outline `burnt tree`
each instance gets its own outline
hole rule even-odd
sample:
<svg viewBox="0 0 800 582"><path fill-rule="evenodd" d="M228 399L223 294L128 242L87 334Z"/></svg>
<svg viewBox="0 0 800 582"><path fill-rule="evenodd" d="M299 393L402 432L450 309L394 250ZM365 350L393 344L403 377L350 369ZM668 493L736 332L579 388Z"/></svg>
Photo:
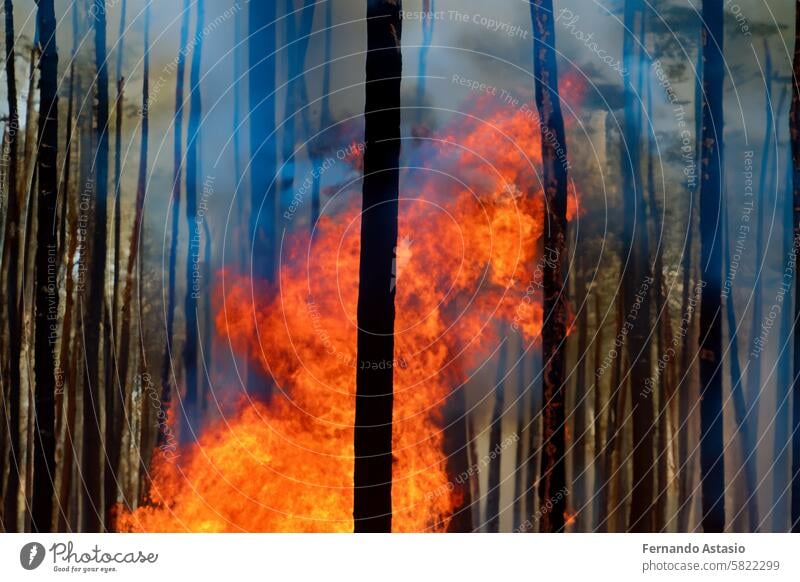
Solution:
<svg viewBox="0 0 800 582"><path fill-rule="evenodd" d="M198 155L202 109L200 81L202 53L202 31L204 20L204 0L196 0L196 32L190 72L190 105L187 140L186 173L186 203L185 212L188 236L184 308L185 324L185 341L183 351L183 361L185 368L186 395L183 408L187 418L187 426L192 427L199 407L198 370L197 350L198 346L198 324L197 301L199 290L196 283L200 278L201 234L199 222L197 201L198 183Z"/></svg>
<svg viewBox="0 0 800 582"><path fill-rule="evenodd" d="M792 393L792 452L791 475L791 532L800 533L800 331L797 327L800 316L800 283L795 281L794 310L793 370ZM794 250L800 238L800 1L795 2L795 21L796 25L795 42L793 57L792 98L790 116L790 133L793 173L792 182Z"/></svg>
<svg viewBox="0 0 800 582"><path fill-rule="evenodd" d="M392 523L392 445L393 367L394 348L395 290L396 281L393 267L397 243L398 221L400 135L400 91L402 68L401 37L401 0L367 0L367 55L366 60L365 143L362 201L359 285L357 313L358 324L356 390L354 492L354 523L356 532L390 532Z"/></svg>
<svg viewBox="0 0 800 582"><path fill-rule="evenodd" d="M19 179L18 136L20 128L15 69L15 32L12 0L5 0L5 56L8 109L7 135L6 142L8 161L6 180L8 191L2 265L4 270L6 319L8 327L8 381L7 396L4 400L4 410L8 423L8 443L9 457L7 463L9 475L3 486L3 527L6 532L21 531L17 522L17 505L20 455L19 428L20 422L19 413L21 381L20 372L21 343L22 339L19 306L19 290L20 212L18 183Z"/></svg>
<svg viewBox="0 0 800 582"><path fill-rule="evenodd" d="M32 529L38 532L50 531L53 512L53 500L55 476L55 346L58 335L57 319L59 298L57 276L55 265L58 241L57 199L58 193L58 58L56 42L56 21L53 0L39 0L37 18L41 50L39 66L41 72L37 162L38 180L35 267L35 360L34 369L35 383L34 406L34 474L32 504Z"/></svg>
<svg viewBox="0 0 800 582"><path fill-rule="evenodd" d="M702 512L701 522L705 532L722 532L725 526L723 422L722 406L721 293L722 249L718 235L724 186L723 177L723 95L724 86L723 27L723 0L704 0L702 4L703 27L702 32L703 78L700 215L701 258L700 266L702 283L700 318L700 396L701 438L700 445Z"/></svg>
<svg viewBox="0 0 800 582"><path fill-rule="evenodd" d="M532 23L534 33L533 52L535 80L535 95L540 124L545 207L543 279L544 319L542 334L543 370L543 435L539 489L540 508L551 503L553 508L540 517L540 532L563 532L568 496L560 493L566 490L565 441L565 343L568 315L564 267L567 227L567 148L558 85L552 0L533 0L530 4Z"/></svg>

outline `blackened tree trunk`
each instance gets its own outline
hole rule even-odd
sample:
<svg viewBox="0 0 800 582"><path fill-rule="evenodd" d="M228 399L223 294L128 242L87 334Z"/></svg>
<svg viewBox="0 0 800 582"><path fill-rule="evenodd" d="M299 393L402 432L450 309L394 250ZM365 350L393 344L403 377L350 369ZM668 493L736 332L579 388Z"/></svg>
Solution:
<svg viewBox="0 0 800 582"><path fill-rule="evenodd" d="M365 143L359 284L357 315L358 322L356 390L354 493L354 523L356 532L390 532L392 523L392 444L393 366L387 364L393 362L396 278L393 268L397 242L398 220L400 134L400 80L402 73L401 32L402 0L367 0L367 40L365 122Z"/></svg>
<svg viewBox="0 0 800 582"><path fill-rule="evenodd" d="M505 380L508 374L508 336L500 338L502 342L498 355L498 364L494 390L495 397L491 422L489 446L490 446L490 460L488 484L488 489L486 497L486 528L489 533L496 533L500 531L500 497L502 454L502 426L505 409Z"/></svg>
<svg viewBox="0 0 800 582"><path fill-rule="evenodd" d="M623 61L628 71L636 70L636 81L632 74L625 77L624 88L625 121L624 126L624 153L621 170L623 185L624 209L624 248L627 255L624 278L624 315L631 328L626 344L628 358L632 413L633 447L633 467L630 514L628 527L630 531L649 532L654 530L655 507L654 502L655 477L654 440L654 393L651 376L650 339L652 278L650 274L649 253L649 240L644 200L644 184L640 178L641 170L642 112L634 82L640 85L643 73L642 59L638 56L643 49L640 43L641 37L635 32L642 30L643 16L641 0L626 0L624 11L625 29L623 43Z"/></svg>
<svg viewBox="0 0 800 582"><path fill-rule="evenodd" d="M544 261L543 275L544 321L542 336L543 366L543 449L539 487L540 508L551 503L553 509L542 514L540 521L540 532L562 532L564 527L568 496L560 493L566 489L565 444L565 341L568 316L564 271L567 225L567 148L558 85L552 0L533 0L530 4L534 39L533 48L536 103L540 121L545 205L544 252L548 259Z"/></svg>
<svg viewBox="0 0 800 582"><path fill-rule="evenodd" d="M3 264L6 287L5 307L9 333L8 338L9 378L8 396L4 403L5 413L8 419L9 476L3 489L3 527L6 532L21 531L17 522L17 502L19 482L19 465L20 461L19 434L20 419L19 414L21 378L20 371L21 344L22 340L19 307L19 258L20 212L18 182L19 167L18 148L19 120L15 68L15 32L12 0L4 0L7 98L9 110L7 128L8 168L6 178L8 186Z"/></svg>
<svg viewBox="0 0 800 582"><path fill-rule="evenodd" d="M702 290L700 321L700 391L701 439L700 444L702 507L702 525L705 532L722 532L725 524L722 388L721 332L721 284L722 250L718 235L721 204L723 193L723 101L724 79L723 40L723 0L703 0L702 8L703 26L702 38L703 64L703 119L701 149L701 193L700 200L701 276L705 285Z"/></svg>
<svg viewBox="0 0 800 582"><path fill-rule="evenodd" d="M791 532L800 532L800 332L797 328L797 322L800 317L800 284L795 280L795 295L794 299L795 323L793 346L794 370L792 386L792 441L791 492ZM795 17L796 27L793 59L792 102L790 116L790 135L792 151L793 181L793 226L795 251L800 240L800 0L795 5Z"/></svg>
<svg viewBox="0 0 800 582"><path fill-rule="evenodd" d="M249 38L248 47L249 69L250 145L251 153L250 167L251 175L251 199L252 235L250 272L254 278L268 281L274 278L277 250L276 222L277 200L274 192L270 192L276 169L275 102L276 65L275 61L276 41L276 2L259 3L251 2L249 6ZM268 395L270 383L266 373L258 364L248 366L247 390L253 394Z"/></svg>
<svg viewBox="0 0 800 582"><path fill-rule="evenodd" d="M183 150L183 118L185 70L185 50L188 39L190 8L190 0L184 0L181 20L180 43L176 65L176 86L173 127L173 177L171 197L172 212L171 217L171 237L168 261L169 265L166 316L166 343L162 365L162 390L159 416L164 419L171 405L173 379L177 384L173 362L173 335L175 314L177 267L177 252L178 246ZM164 444L166 437L166 427L164 422L159 422L158 445Z"/></svg>
<svg viewBox="0 0 800 582"><path fill-rule="evenodd" d="M204 0L196 0L196 33L190 73L190 106L187 141L186 194L186 213L187 229L189 240L187 253L184 310L186 328L183 355L185 369L186 399L183 408L188 417L188 427L193 426L199 398L197 349L198 343L198 325L197 302L199 281L201 277L200 264L202 231L197 212L198 170L198 151L202 110L200 79L202 55L202 31L204 24Z"/></svg>
<svg viewBox="0 0 800 582"><path fill-rule="evenodd" d="M95 159L95 212L89 273L89 288L87 302L87 315L84 321L85 347L86 390L89 396L84 399L84 428L86 432L86 467L84 478L86 485L86 526L88 531L99 531L106 522L106 503L104 481L108 471L116 470L117 447L111 442L114 438L109 429L103 437L103 420L109 408L113 407L114 389L105 385L101 379L99 363L105 353L104 328L106 321L105 296L107 245L107 210L109 151L108 128L109 117L107 56L106 51L106 6L104 0L95 0L90 12L94 21L94 43L97 72L95 81L96 99L95 127L97 134L97 149ZM102 410L100 393L105 387L106 410ZM110 422L106 428L114 429L114 423Z"/></svg>
<svg viewBox="0 0 800 582"><path fill-rule="evenodd" d="M144 39L141 123L140 157L139 162L136 199L134 213L134 221L130 241L130 247L125 276L126 285L122 305L122 328L120 333L119 370L120 382L125 383L127 379L130 355L131 335L131 309L133 290L135 285L134 272L139 254L140 238L143 219L144 203L146 194L149 140L149 105L150 31L151 3L145 7L144 26ZM140 272L137 277L142 277Z"/></svg>
<svg viewBox="0 0 800 582"><path fill-rule="evenodd" d="M121 393L124 379L119 378L117 346L119 335L119 323L118 319L119 309L120 264L121 260L120 250L121 240L121 182L122 160L122 137L124 94L124 87L125 81L122 75L123 60L125 44L126 0L122 0L121 4L118 37L116 49L117 53L115 74L117 91L115 105L114 175L114 196L113 229L114 248L113 253L113 280L109 339L108 352L109 356L106 374L106 383L116 388L115 392ZM119 395L117 402L121 402L123 398Z"/></svg>
<svg viewBox="0 0 800 582"><path fill-rule="evenodd" d="M57 338L58 296L57 271L55 267L58 228L57 213L58 179L57 157L58 153L58 57L56 43L56 21L53 0L39 0L37 15L41 46L40 71L39 147L37 157L38 180L37 219L37 239L35 259L35 324L34 475L32 525L34 531L45 532L51 529L55 475L55 346Z"/></svg>

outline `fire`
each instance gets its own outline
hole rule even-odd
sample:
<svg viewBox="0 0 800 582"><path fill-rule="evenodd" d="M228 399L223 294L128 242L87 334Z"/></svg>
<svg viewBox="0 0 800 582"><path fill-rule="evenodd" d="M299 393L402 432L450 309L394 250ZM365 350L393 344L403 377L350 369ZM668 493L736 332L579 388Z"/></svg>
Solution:
<svg viewBox="0 0 800 582"><path fill-rule="evenodd" d="M294 234L285 242L279 279L274 290L227 271L220 273L216 327L221 336L268 371L277 387L269 404L241 401L238 411L205 430L198 442L183 449L176 462L157 462L152 477L149 505L119 515L118 526L121 531L240 531L291 532L352 531L353 430L356 363L356 313L360 239L360 192L357 187L346 193L351 203L337 213L323 217L314 235ZM393 498L394 531L444 531L462 493L449 479L444 465L442 413L451 393L467 380L468 373L497 343L497 322L514 320L528 343L537 340L543 322L535 271L542 228L543 199L537 172L540 167L539 134L529 115L514 109L498 109L483 99L475 105L480 114L457 117L439 139L425 138L403 152L421 161L401 177L400 234L397 256L397 306L395 360L381 364L393 367L395 380Z"/></svg>

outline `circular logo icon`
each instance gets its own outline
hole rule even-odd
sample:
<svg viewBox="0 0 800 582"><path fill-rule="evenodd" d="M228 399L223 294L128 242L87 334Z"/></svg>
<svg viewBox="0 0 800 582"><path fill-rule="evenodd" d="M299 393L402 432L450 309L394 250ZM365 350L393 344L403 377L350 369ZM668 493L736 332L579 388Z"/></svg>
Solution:
<svg viewBox="0 0 800 582"><path fill-rule="evenodd" d="M33 570L41 565L45 557L46 552L44 546L37 542L30 542L23 546L20 552L20 562L23 568L27 570Z"/></svg>

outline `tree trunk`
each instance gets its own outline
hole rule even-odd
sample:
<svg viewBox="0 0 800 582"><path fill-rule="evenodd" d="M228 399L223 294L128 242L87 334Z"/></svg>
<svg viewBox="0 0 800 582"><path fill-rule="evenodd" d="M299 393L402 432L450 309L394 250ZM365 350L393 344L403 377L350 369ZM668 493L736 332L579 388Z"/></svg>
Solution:
<svg viewBox="0 0 800 582"><path fill-rule="evenodd" d="M177 253L179 234L180 203L183 155L182 151L183 135L185 64L185 52L181 49L187 45L190 13L190 0L184 0L181 19L180 44L176 64L176 87L174 111L173 158L173 177L171 197L172 214L171 219L171 239L170 243L166 319L166 344L162 364L162 390L159 417L165 419L171 406L173 382L177 386L177 378L173 363L173 337L176 297L177 261ZM162 420L159 424L157 444L162 445L167 441L166 424Z"/></svg>
<svg viewBox="0 0 800 582"><path fill-rule="evenodd" d="M693 477L691 470L693 456L689 449L689 441L691 412L695 405L690 406L690 394L692 390L694 377L694 367L690 361L690 336L692 332L695 313L694 296L692 289L692 257L694 245L695 198L699 190L696 180L693 187L690 183L686 241L682 258L682 290L680 331L682 342L680 361L681 378L677 385L678 394L678 414L680 426L678 436L678 515L677 532L688 532L691 509L691 496ZM702 49L699 45L695 68L695 148L699 150L702 130L702 72L703 68ZM699 161L699 151L695 151L694 159Z"/></svg>
<svg viewBox="0 0 800 582"><path fill-rule="evenodd" d="M330 91L330 75L332 52L332 8L333 2L326 2L325 7L324 67L323 71L320 125L316 139L321 140L323 135L329 130L331 123L331 115L329 95ZM322 176L320 172L313 173L310 228L312 233L320 216L320 193ZM314 168L319 167L320 151L322 144L312 145L314 156Z"/></svg>
<svg viewBox="0 0 800 582"><path fill-rule="evenodd" d="M526 509L526 483L525 479L527 463L533 462L525 457L525 440L523 436L525 432L526 409L525 404L526 394L529 390L526 383L525 368L527 353L523 342L519 354L517 369L517 395L516 407L517 411L516 426L516 434L518 438L516 446L514 474L513 532L520 532L522 525L528 518L526 511L533 513Z"/></svg>
<svg viewBox="0 0 800 582"><path fill-rule="evenodd" d="M625 122L622 166L624 209L624 239L623 248L627 250L627 265L623 260L623 267L630 265L623 278L626 323L631 325L626 344L628 352L633 433L631 508L628 529L635 532L649 532L655 529L654 481L655 477L653 389L651 375L650 339L651 321L650 301L653 281L650 275L649 246L641 173L641 153L642 115L633 81L630 75L625 78L624 89ZM643 17L642 6L639 0L626 0L624 10L625 30L623 42L623 58L626 70L636 70L637 83L641 85L643 69L639 55L642 48L639 43Z"/></svg>
<svg viewBox="0 0 800 582"><path fill-rule="evenodd" d="M792 166L794 171L792 183L793 193L793 229L795 250L800 237L800 1L795 1L795 42L793 58L792 97L790 117L790 135L792 151ZM791 492L791 532L800 533L800 335L795 325L793 345L793 362L794 370L792 386L792 439ZM796 281L794 303L795 323L800 315L800 285Z"/></svg>
<svg viewBox="0 0 800 582"><path fill-rule="evenodd" d="M19 484L19 469L20 449L19 434L20 420L19 413L21 381L20 375L22 335L19 308L19 293L20 211L18 182L19 178L18 135L20 129L15 70L15 32L12 0L4 0L7 98L9 111L7 128L8 170L6 180L8 187L3 264L6 292L5 305L9 332L8 339L9 375L8 398L4 401L8 424L9 456L8 465L9 475L3 490L3 527L6 532L21 531L17 522L17 495ZM4 472L0 479L6 478Z"/></svg>
<svg viewBox="0 0 800 582"><path fill-rule="evenodd" d="M277 250L276 222L277 198L274 193L270 196L276 168L275 105L276 64L274 54L276 50L276 2L259 3L251 2L249 6L249 40L248 44L249 60L249 84L251 175L252 254L249 271L253 277L262 281L270 281L274 278ZM270 391L270 379L258 362L248 366L247 390L254 395L267 396Z"/></svg>
<svg viewBox="0 0 800 582"><path fill-rule="evenodd" d="M715 241L723 194L723 98L724 82L723 37L723 0L703 0L702 8L703 26L703 114L701 168L700 229L701 239L701 276L705 285L702 290L700 324L701 441L700 446L701 465L702 523L705 532L722 532L725 525L724 477L721 352L721 286L722 252L721 245Z"/></svg>
<svg viewBox="0 0 800 582"><path fill-rule="evenodd" d="M585 523L584 516L586 509L586 476L588 472L586 466L586 450L587 434L589 429L587 422L588 391L586 384L586 364L588 356L588 307L585 262L582 253L578 253L575 263L575 303L577 314L577 328L578 328L574 401L573 435L574 439L572 446L572 485L573 493L571 506L574 519L572 530L579 533Z"/></svg>
<svg viewBox="0 0 800 582"><path fill-rule="evenodd" d="M197 221L206 219L198 217L197 208L198 174L198 145L200 141L202 106L200 80L202 53L202 29L204 25L204 0L196 0L196 42L193 50L190 75L190 108L187 141L186 194L186 217L189 242L187 252L184 310L185 322L185 342L183 352L183 361L185 368L186 397L183 408L190 434L194 434L194 425L199 420L196 416L201 396L198 387L198 364L197 357L198 335L197 300L199 291L197 282L201 278L200 268L202 231Z"/></svg>
<svg viewBox="0 0 800 582"><path fill-rule="evenodd" d="M393 367L385 365L394 361L395 279L393 268L397 243L398 219L400 135L400 80L402 73L401 32L402 0L367 0L367 40L365 120L365 147L363 177L359 287L357 314L358 324L356 390L354 493L354 523L356 532L390 532L392 523L392 443Z"/></svg>
<svg viewBox="0 0 800 582"><path fill-rule="evenodd" d="M126 0L121 1L118 39L116 50L117 54L115 75L117 91L115 103L114 177L114 197L113 230L114 245L113 256L113 280L109 339L107 352L109 365L106 372L106 385L113 387L118 403L123 402L122 391L124 379L119 377L117 348L119 335L119 268L121 261L120 249L121 241L121 185L122 151L122 133L124 101L124 87L125 81L122 75L122 70L124 51L126 12ZM117 409L117 414L122 410Z"/></svg>
<svg viewBox="0 0 800 582"><path fill-rule="evenodd" d="M58 195L58 70L58 57L56 43L56 21L53 0L39 0L37 15L42 54L39 65L41 71L39 124L37 165L38 169L37 227L35 263L35 375L34 418L35 425L32 527L36 532L48 532L51 528L55 475L55 345L57 339L58 295L57 271L53 267L58 241L57 199Z"/></svg>
<svg viewBox="0 0 800 582"><path fill-rule="evenodd" d="M502 425L505 408L504 387L506 378L508 374L508 336L501 337L501 343L498 355L498 364L494 390L495 399L491 421L489 445L490 449L490 462L488 484L488 489L486 497L486 527L488 533L496 533L500 531L500 497L502 454Z"/></svg>
<svg viewBox="0 0 800 582"><path fill-rule="evenodd" d="M603 331L600 298L600 293L595 290L595 324L594 351L594 416L593 420L594 440L594 457L593 461L594 473L594 532L607 532L607 508L608 500L607 475L605 469L602 431L604 406L603 402L601 381L602 377L601 365L603 341L602 337Z"/></svg>
<svg viewBox="0 0 800 582"><path fill-rule="evenodd" d="M565 343L568 314L563 266L565 259L567 224L566 218L567 200L567 148L558 85L552 0L535 0L530 4L534 39L533 47L536 102L540 124L546 214L544 233L544 251L546 258L543 271L544 323L542 332L543 374L543 449L539 493L540 507L552 503L552 509L540 517L541 532L562 532L564 527L567 497L560 493L566 489L565 444Z"/></svg>
<svg viewBox="0 0 800 582"><path fill-rule="evenodd" d="M120 382L127 383L131 340L131 310L133 290L137 280L143 275L140 271L135 279L134 272L139 253L141 229L143 221L144 203L146 194L149 139L149 97L150 41L150 18L151 4L145 7L142 97L142 108L140 154L137 184L137 190L134 214L134 221L130 241L130 247L125 276L126 285L122 305L122 327L120 335L121 340L119 354L119 374Z"/></svg>

